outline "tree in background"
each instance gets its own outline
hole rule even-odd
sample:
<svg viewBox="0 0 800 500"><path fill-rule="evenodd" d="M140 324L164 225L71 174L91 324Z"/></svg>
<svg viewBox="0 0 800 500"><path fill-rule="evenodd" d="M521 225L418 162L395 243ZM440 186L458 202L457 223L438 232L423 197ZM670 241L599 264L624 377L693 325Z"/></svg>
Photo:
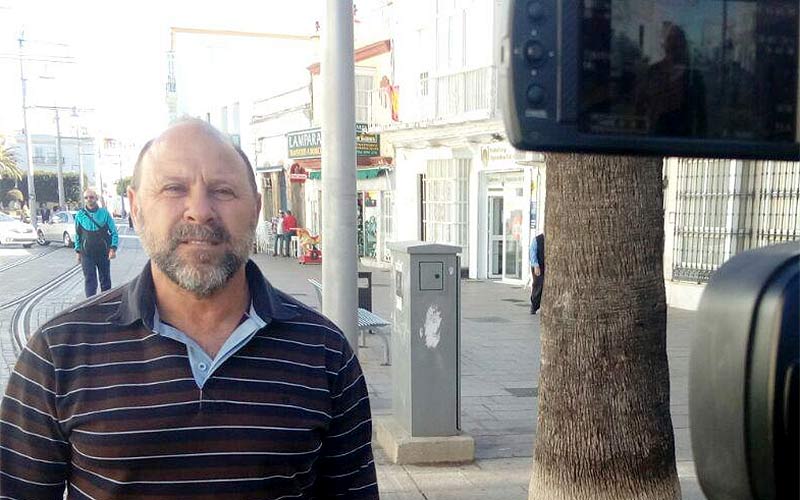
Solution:
<svg viewBox="0 0 800 500"><path fill-rule="evenodd" d="M6 138L0 137L0 178L8 178L17 181L21 180L23 176L23 172L19 168L12 148L4 146Z"/></svg>
<svg viewBox="0 0 800 500"><path fill-rule="evenodd" d="M38 203L58 203L58 187L57 174L54 172L46 172L38 171L34 173L34 183L36 191ZM63 176L65 195L68 202L77 203L81 202L80 184L78 174L72 173L64 173ZM5 198L6 193L14 188L17 183L16 179L2 177L0 180L0 200ZM22 192L24 199L28 200L27 183L22 183L18 189Z"/></svg>
<svg viewBox="0 0 800 500"><path fill-rule="evenodd" d="M132 176L128 176L120 179L116 185L116 192L118 196L127 197L127 189L130 184L132 180Z"/></svg>
<svg viewBox="0 0 800 500"><path fill-rule="evenodd" d="M3 206L12 209L16 209L21 206L25 198L23 193L19 189L13 188L3 194L2 198Z"/></svg>
<svg viewBox="0 0 800 500"><path fill-rule="evenodd" d="M547 277L543 295L538 420L529 499L534 500L615 500L619 499L658 500L680 499L681 493L676 468L673 430L670 413L669 382L666 346L666 305L663 269L662 163L661 159L584 155L548 154L547 159L546 219Z"/></svg>

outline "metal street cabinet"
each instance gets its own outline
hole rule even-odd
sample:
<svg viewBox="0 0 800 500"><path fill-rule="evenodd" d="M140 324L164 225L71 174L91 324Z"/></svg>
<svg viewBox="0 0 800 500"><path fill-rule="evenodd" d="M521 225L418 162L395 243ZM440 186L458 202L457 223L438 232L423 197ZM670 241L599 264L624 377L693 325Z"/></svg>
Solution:
<svg viewBox="0 0 800 500"><path fill-rule="evenodd" d="M462 249L457 246L410 241L391 243L394 269L394 298L392 344L392 367L393 409L396 420L413 437L454 436L460 433L460 392L459 360L460 340L460 264L458 254Z"/></svg>

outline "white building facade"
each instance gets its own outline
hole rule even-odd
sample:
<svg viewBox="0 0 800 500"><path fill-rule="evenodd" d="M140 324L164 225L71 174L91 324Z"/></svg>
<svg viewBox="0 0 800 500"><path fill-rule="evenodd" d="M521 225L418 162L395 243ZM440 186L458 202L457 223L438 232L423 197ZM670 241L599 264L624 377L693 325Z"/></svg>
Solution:
<svg viewBox="0 0 800 500"><path fill-rule="evenodd" d="M62 168L63 173L79 174L82 168L86 179L91 184L96 183L96 155L95 140L91 137L69 136L61 136L60 141ZM32 146L32 155L34 171L51 172L58 172L58 138L54 135L47 135L33 134L31 138ZM20 133L16 138L16 144L13 148L18 167L24 172L28 172L27 148L24 134Z"/></svg>
<svg viewBox="0 0 800 500"><path fill-rule="evenodd" d="M530 275L527 251L530 240L545 229L545 167L542 154L516 151L507 143L500 113L501 85L497 71L499 34L505 22L507 0L410 0L392 5L393 75L399 91L399 122L388 121L377 112L370 129L381 133L382 142L393 147L396 164L393 195L395 206L393 237L398 240L420 239L462 246L462 268L470 278L496 279L515 284L525 283ZM664 266L668 305L694 310L710 274L737 252L780 242L800 240L800 162L702 160L669 158L664 161L665 239Z"/></svg>
<svg viewBox="0 0 800 500"><path fill-rule="evenodd" d="M90 181L90 185L94 185L106 207L113 213L121 215L129 212L130 206L126 195L119 195L118 190L119 183L133 174L133 170L141 145L128 141L107 137L99 140L97 152L97 174L94 182Z"/></svg>
<svg viewBox="0 0 800 500"><path fill-rule="evenodd" d="M253 141L254 150L252 161L257 174L259 187L262 197L262 220L269 220L277 215L279 210L293 210L301 226L307 225L304 207L304 195L302 183L291 183L289 176L292 163L288 155L286 134L291 131L309 128L311 124L311 91L309 85L280 92L275 95L258 100L253 103L249 126L249 135Z"/></svg>
<svg viewBox="0 0 800 500"><path fill-rule="evenodd" d="M399 121L389 121L378 113L371 126L394 151L395 161L394 204L403 210L395 210L393 239L399 240L420 240L461 246L462 273L477 279L496 279L515 284L525 283L530 275L528 249L530 240L544 229L544 186L545 172L542 154L517 151L507 142L501 116L496 44L503 22L506 1L453 0L401 2L393 5L393 71L399 95Z"/></svg>

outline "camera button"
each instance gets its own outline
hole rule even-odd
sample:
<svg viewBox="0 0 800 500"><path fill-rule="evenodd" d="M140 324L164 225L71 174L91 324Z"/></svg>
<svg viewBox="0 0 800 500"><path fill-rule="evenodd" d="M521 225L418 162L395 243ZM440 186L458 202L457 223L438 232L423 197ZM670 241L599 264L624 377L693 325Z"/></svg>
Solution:
<svg viewBox="0 0 800 500"><path fill-rule="evenodd" d="M527 10L528 16L531 21L540 21L544 16L545 11L543 6L540 1L530 1L527 6Z"/></svg>
<svg viewBox="0 0 800 500"><path fill-rule="evenodd" d="M544 46L540 43L536 41L530 41L526 43L524 51L525 51L525 56L529 63L535 66L543 63L545 56L545 50Z"/></svg>
<svg viewBox="0 0 800 500"><path fill-rule="evenodd" d="M526 97L529 105L533 107L538 107L543 103L545 95L544 90L541 86L534 84L528 86L526 93Z"/></svg>

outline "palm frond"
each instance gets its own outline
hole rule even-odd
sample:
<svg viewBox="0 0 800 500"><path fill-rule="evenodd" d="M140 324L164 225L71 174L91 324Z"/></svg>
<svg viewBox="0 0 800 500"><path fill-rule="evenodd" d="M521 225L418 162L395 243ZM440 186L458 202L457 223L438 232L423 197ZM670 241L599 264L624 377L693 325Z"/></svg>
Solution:
<svg viewBox="0 0 800 500"><path fill-rule="evenodd" d="M0 178L7 177L17 180L21 180L23 176L23 172L17 165L16 159L11 148L4 148L0 147Z"/></svg>

